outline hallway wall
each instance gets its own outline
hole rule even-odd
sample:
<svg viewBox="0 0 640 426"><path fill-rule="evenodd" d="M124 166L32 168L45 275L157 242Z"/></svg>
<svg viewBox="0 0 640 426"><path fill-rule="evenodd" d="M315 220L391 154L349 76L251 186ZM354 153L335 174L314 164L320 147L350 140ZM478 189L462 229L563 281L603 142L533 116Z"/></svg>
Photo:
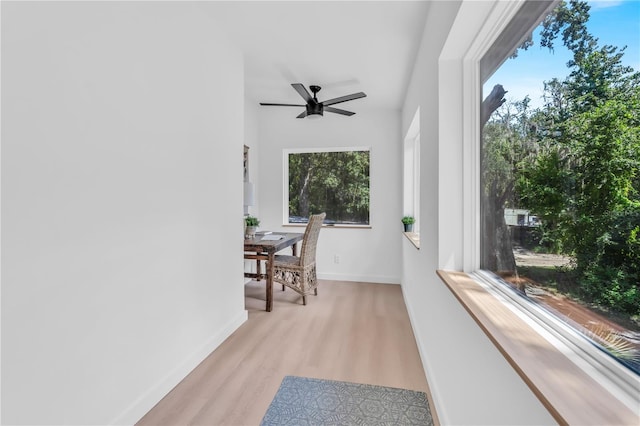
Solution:
<svg viewBox="0 0 640 426"><path fill-rule="evenodd" d="M230 46L193 4L132 2L2 2L2 424L133 424L238 326L245 321L241 249L242 224L243 62L240 52Z"/></svg>

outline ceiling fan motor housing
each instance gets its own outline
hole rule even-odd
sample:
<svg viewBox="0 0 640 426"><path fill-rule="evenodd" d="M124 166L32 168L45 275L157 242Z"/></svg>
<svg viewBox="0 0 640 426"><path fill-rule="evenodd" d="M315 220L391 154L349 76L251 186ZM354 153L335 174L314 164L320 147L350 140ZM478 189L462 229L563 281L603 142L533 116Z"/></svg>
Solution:
<svg viewBox="0 0 640 426"><path fill-rule="evenodd" d="M306 106L307 116L317 115L319 116L323 116L323 107L322 103L308 103Z"/></svg>

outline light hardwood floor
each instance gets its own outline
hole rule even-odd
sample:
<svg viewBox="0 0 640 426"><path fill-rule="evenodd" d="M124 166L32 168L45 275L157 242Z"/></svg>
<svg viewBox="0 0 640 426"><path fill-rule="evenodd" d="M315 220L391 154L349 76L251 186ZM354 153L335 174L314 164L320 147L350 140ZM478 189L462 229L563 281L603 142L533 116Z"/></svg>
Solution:
<svg viewBox="0 0 640 426"><path fill-rule="evenodd" d="M291 375L346 381L402 388L428 392L427 383L399 285L325 281L320 282L318 296L307 296L307 305L303 306L299 295L288 288L284 293L279 285L274 288L274 304L272 313L265 312L265 283L252 281L245 286L245 302L250 318L148 413L139 421L138 426L155 425L259 425L284 376Z"/></svg>

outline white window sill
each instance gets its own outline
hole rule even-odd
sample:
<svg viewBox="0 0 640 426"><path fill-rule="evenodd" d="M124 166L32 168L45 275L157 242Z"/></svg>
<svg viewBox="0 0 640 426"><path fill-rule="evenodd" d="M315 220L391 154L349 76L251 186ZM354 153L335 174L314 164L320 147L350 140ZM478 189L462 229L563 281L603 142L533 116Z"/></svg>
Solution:
<svg viewBox="0 0 640 426"><path fill-rule="evenodd" d="M575 363L556 346L544 337L502 301L488 291L474 279L465 273L448 271L436 271L454 295L551 414L561 424L571 424L580 425L629 424L638 425L640 421L638 395L632 396L633 401L624 402Z"/></svg>
<svg viewBox="0 0 640 426"><path fill-rule="evenodd" d="M370 229L373 227L370 225L355 225L333 224L324 224L323 223L322 228L340 228L345 229L343 228L352 229ZM284 227L289 227L306 228L306 223L295 224L291 224L287 223L282 225Z"/></svg>

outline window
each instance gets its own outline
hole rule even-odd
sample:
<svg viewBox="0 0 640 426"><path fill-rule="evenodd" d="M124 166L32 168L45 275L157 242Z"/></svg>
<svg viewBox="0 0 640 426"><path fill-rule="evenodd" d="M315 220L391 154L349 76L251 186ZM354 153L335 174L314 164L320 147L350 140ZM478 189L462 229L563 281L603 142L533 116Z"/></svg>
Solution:
<svg viewBox="0 0 640 426"><path fill-rule="evenodd" d="M418 236L420 231L420 108L418 108L413 118L404 140L404 160L403 183L404 192L403 197L403 202L404 216L412 216L415 220L412 232Z"/></svg>
<svg viewBox="0 0 640 426"><path fill-rule="evenodd" d="M495 78L485 85L480 111L482 135L480 156L480 268L491 272L483 276L502 287L522 306L543 316L550 314L575 330L593 347L610 356L617 364L600 357L594 357L622 377L631 372L640 375L640 287L640 180L640 140L628 128L637 126L637 103L640 99L640 84L618 50L607 46L602 47L585 32L573 32L568 38L580 33L583 43L575 42L571 69L566 69L567 58L561 53L562 35L554 41L555 55L548 54L545 69L558 69L552 62L559 62L565 69L565 74L536 82L540 92L522 93L520 98L505 98L505 91L518 93L516 86L532 85L530 81L517 81L526 78L527 54L521 50L505 66L522 61L523 68L512 76L501 76L514 87L499 87ZM506 47L509 40L523 40L516 27L529 28L543 15L530 9L529 24L524 26L517 18L504 31L481 61L482 80L486 81L497 65L511 55L521 42ZM533 46L538 46L545 30L538 28L533 33ZM573 4L565 5L563 13L571 14ZM518 16L526 21L527 5ZM634 1L621 6L639 9Z"/></svg>
<svg viewBox="0 0 640 426"><path fill-rule="evenodd" d="M285 184L284 224L303 224L307 222L310 215L322 212L327 214L324 224L339 226L370 226L370 148L330 148L326 149L284 150L284 180Z"/></svg>

